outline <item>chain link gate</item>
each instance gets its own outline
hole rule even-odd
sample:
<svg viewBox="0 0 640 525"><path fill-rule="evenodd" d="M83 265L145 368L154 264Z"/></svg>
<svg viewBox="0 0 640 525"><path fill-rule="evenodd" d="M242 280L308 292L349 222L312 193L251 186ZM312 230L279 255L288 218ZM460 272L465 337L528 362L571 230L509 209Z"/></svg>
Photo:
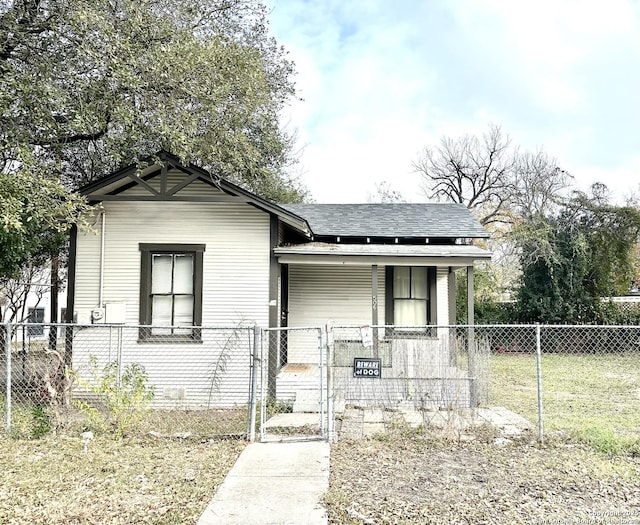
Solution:
<svg viewBox="0 0 640 525"><path fill-rule="evenodd" d="M328 379L331 371L328 366L326 336L326 331L318 326L304 328L272 328L263 330L261 340L261 378L259 391L260 411L260 441L292 441L326 439L330 436L330 420Z"/></svg>

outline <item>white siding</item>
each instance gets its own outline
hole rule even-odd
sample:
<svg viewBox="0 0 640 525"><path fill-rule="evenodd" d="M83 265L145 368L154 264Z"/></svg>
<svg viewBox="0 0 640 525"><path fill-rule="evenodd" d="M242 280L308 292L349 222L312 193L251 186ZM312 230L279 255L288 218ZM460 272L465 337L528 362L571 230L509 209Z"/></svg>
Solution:
<svg viewBox="0 0 640 525"><path fill-rule="evenodd" d="M339 325L371 325L372 310L371 267L353 267L302 265L291 265L289 271L290 280L289 297L289 327L323 326L330 320ZM318 362L317 338L310 336L305 337L297 332L289 335L289 363L313 363ZM384 267L378 267L378 323L384 325L385 297Z"/></svg>
<svg viewBox="0 0 640 525"><path fill-rule="evenodd" d="M245 204L224 203L151 202L105 202L105 245L103 302L126 303L126 324L139 324L140 257L139 243L175 243L206 244L203 260L203 325L227 326L254 323L264 326L268 324L269 280L269 215ZM211 402L211 406L229 406L246 402L249 379L249 337L245 335L236 342L216 331L202 330L202 343L180 344L137 343L137 330L125 340L120 351L125 362L138 362L144 364L156 389L155 405L195 407L209 405L210 368L221 362L220 353L229 352L229 360L219 388ZM77 247L75 311L81 314L80 319L87 319L90 312L99 302L101 223L98 219L95 233L79 233ZM114 346L111 333L99 338L94 330L78 330L74 339L73 367L86 375L89 356L101 353L102 348Z"/></svg>
<svg viewBox="0 0 640 525"><path fill-rule="evenodd" d="M343 325L371 325L372 308L371 267L355 267L300 265L291 265L289 271L290 276L289 305L289 326L321 326L330 320ZM378 267L378 316L379 324L384 324L385 300L384 301L385 290L384 267Z"/></svg>
<svg viewBox="0 0 640 525"><path fill-rule="evenodd" d="M152 404L153 408L188 408L192 409L230 407L246 403L249 396L250 374L250 346L252 342L252 331L245 329L202 329L202 343L178 344L154 344L138 343L138 329L134 327L113 327L95 325L75 331L73 350L73 368L85 381L80 381L74 393L81 397L86 394L87 383L93 380L89 358L94 357L101 372L108 363L120 359L123 370L129 363L136 363L143 366L148 376L148 385L154 387L154 398Z"/></svg>
<svg viewBox="0 0 640 525"><path fill-rule="evenodd" d="M324 325L329 319L341 325L371 325L371 267L343 267L339 266L291 265L290 270L290 279L289 322L290 326L313 326ZM436 277L437 325L448 325L448 267L438 267ZM378 270L378 314L379 324L385 324L385 274L384 267L380 266Z"/></svg>
<svg viewBox="0 0 640 525"><path fill-rule="evenodd" d="M139 243L194 243L207 245L203 260L203 325L235 325L240 322L256 322L265 327L268 321L269 244L269 215L245 204L165 202L104 202L106 224L103 302L125 302L127 306L126 323L137 324L139 320L140 255ZM98 220L95 233L79 233L77 252L75 311L85 313L98 305L101 225Z"/></svg>
<svg viewBox="0 0 640 525"><path fill-rule="evenodd" d="M75 298L74 312L79 313L78 322L88 322L88 319L82 319L82 313L88 315L89 310L98 306L99 288L99 276L101 241L100 233L101 229L100 218L96 213L94 229L94 232L78 232L77 238L76 255Z"/></svg>
<svg viewBox="0 0 640 525"><path fill-rule="evenodd" d="M448 267L437 267L436 272L437 317L436 324L440 326L450 325L449 314L449 291L448 274L449 272Z"/></svg>

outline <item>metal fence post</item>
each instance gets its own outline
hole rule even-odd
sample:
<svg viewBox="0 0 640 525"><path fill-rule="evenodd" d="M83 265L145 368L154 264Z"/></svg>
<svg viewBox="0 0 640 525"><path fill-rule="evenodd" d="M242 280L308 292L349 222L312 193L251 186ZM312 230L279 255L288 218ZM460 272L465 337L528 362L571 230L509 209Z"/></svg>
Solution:
<svg viewBox="0 0 640 525"><path fill-rule="evenodd" d="M471 408L477 408L480 402L479 395L479 385L477 357L476 353L477 349L474 325L468 325L468 357L469 379L469 402Z"/></svg>
<svg viewBox="0 0 640 525"><path fill-rule="evenodd" d="M6 430L8 435L11 431L12 416L11 412L12 406L12 374L11 351L11 326L7 323L4 327L4 332L6 363Z"/></svg>
<svg viewBox="0 0 640 525"><path fill-rule="evenodd" d="M537 372L537 383L538 417L538 432L539 442L542 444L544 440L543 413L543 406L542 395L543 391L542 384L542 363L541 340L541 329L540 324L536 324L536 350Z"/></svg>
<svg viewBox="0 0 640 525"><path fill-rule="evenodd" d="M325 393L324 391L326 380L323 368L323 363L325 359L322 334L322 330L320 327L317 331L317 352L319 376L319 394L318 398L319 418L319 429L320 435L325 435L325 431L329 432L325 427Z"/></svg>
<svg viewBox="0 0 640 525"><path fill-rule="evenodd" d="M250 413L248 433L248 438L250 442L254 442L255 440L256 413L257 405L257 376L258 370L256 366L259 360L258 355L258 350L261 339L261 329L256 325L253 326L253 348L251 366L250 404Z"/></svg>
<svg viewBox="0 0 640 525"><path fill-rule="evenodd" d="M326 346L327 372L327 436L327 440L330 442L334 440L334 395L333 372L333 343L333 326L326 326L325 342Z"/></svg>
<svg viewBox="0 0 640 525"><path fill-rule="evenodd" d="M261 332L260 355L260 368L259 370L261 383L260 384L260 401L261 405L260 424L260 441L264 441L266 434L267 406L267 390L269 387L268 383L269 363L267 362L265 367L265 347L266 345L267 359L269 358L270 352L270 343L268 340L265 345L265 337L269 337L270 332L266 331Z"/></svg>

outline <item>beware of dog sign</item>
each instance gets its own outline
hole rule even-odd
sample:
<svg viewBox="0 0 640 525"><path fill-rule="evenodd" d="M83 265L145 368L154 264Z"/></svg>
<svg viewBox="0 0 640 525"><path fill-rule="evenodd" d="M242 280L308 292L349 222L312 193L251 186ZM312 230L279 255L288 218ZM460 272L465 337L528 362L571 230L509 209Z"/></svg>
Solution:
<svg viewBox="0 0 640 525"><path fill-rule="evenodd" d="M380 358L359 358L354 358L353 371L353 377L380 378L382 367Z"/></svg>

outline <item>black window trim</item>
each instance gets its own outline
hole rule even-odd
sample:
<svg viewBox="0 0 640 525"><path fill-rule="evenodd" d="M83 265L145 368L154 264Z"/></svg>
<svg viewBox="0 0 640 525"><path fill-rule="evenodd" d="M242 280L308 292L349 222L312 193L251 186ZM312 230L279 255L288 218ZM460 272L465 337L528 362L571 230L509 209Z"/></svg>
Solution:
<svg viewBox="0 0 640 525"><path fill-rule="evenodd" d="M425 336L434 338L438 337L436 328L427 328L436 324L437 314L437 268L434 266L426 266L427 270L427 313L426 326L425 330L417 331L413 332L395 329L394 300L394 269L397 266L385 266L385 324L394 327L388 330L390 336L396 336L404 338L420 338ZM415 267L419 265L410 265L410 267Z"/></svg>
<svg viewBox="0 0 640 525"><path fill-rule="evenodd" d="M141 254L139 310L139 320L141 327L139 331L139 342L166 343L182 342L187 343L197 343L202 342L201 336L203 284L203 254L205 250L205 244L157 243L138 243ZM151 303L150 299L152 254L182 254L189 253L194 255L194 323L190 335L180 334L155 335L151 333Z"/></svg>

